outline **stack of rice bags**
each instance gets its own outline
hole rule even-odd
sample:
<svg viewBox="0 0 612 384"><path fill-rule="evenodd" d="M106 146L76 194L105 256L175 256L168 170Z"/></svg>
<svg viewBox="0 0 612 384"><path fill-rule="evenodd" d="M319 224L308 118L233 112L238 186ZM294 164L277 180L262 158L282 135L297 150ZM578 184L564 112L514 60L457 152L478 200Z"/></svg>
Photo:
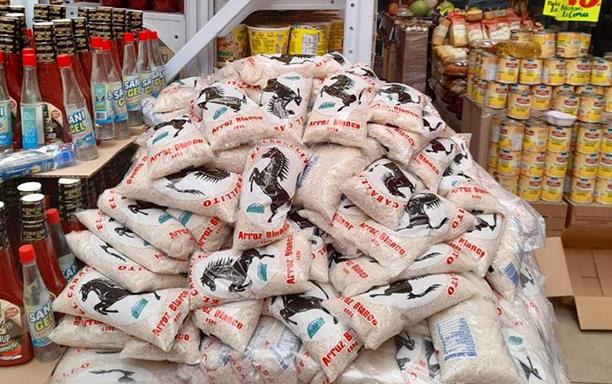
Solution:
<svg viewBox="0 0 612 384"><path fill-rule="evenodd" d="M551 312L525 238L526 221L538 220L520 200L509 197L473 160L469 152L469 137L449 130L427 97L406 85L381 82L367 66L350 64L336 53L319 57L257 56L234 62L212 76L171 85L155 100L146 102L146 115L158 123L140 138L141 149L122 183L99 196L98 210L82 211L78 216L88 230L67 236L74 253L89 266L78 273L54 303L54 310L67 314L51 338L72 348L53 378L56 383L74 382L70 370L101 348L107 352L97 371L110 371L108 360L157 380L197 383L560 383L566 381L550 330ZM97 375L86 369L82 374L94 383Z"/></svg>

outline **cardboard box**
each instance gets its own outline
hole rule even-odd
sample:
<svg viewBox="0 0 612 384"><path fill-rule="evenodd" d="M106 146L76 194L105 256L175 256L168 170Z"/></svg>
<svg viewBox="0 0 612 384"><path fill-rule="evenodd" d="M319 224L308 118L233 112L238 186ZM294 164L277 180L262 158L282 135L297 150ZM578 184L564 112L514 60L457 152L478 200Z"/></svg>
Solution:
<svg viewBox="0 0 612 384"><path fill-rule="evenodd" d="M11 367L0 367L0 383L4 383L45 384L49 383L53 372L59 360L47 363L41 363L34 359L27 364Z"/></svg>
<svg viewBox="0 0 612 384"><path fill-rule="evenodd" d="M464 95L463 98L463 107L462 124L461 133L471 133L472 137L470 143L470 150L476 162L487 170L487 165L490 137L490 125L491 119L494 115L505 114L505 110L499 110L488 108L483 108Z"/></svg>
<svg viewBox="0 0 612 384"><path fill-rule="evenodd" d="M548 237L557 237L562 235L566 227L566 219L568 208L568 204L564 201L556 202L537 201L539 202L529 202L544 218L546 223L546 233Z"/></svg>
<svg viewBox="0 0 612 384"><path fill-rule="evenodd" d="M606 227L612 231L612 206L593 203L587 204L576 203L568 199L566 199L569 206L567 227Z"/></svg>
<svg viewBox="0 0 612 384"><path fill-rule="evenodd" d="M544 248L535 252L536 258L542 272L545 276L546 296L551 297L571 297L575 304L581 330L612 330L612 247L607 249L583 248L563 248L563 243L560 237L546 238L546 243ZM589 240L585 237L584 244L588 244Z"/></svg>

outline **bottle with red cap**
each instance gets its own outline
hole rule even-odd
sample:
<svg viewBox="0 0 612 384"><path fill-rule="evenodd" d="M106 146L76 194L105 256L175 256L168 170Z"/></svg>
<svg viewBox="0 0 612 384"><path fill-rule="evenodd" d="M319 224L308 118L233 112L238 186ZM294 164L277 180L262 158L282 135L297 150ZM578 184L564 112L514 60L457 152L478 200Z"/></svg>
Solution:
<svg viewBox="0 0 612 384"><path fill-rule="evenodd" d="M92 120L86 105L86 102L80 89L73 70L70 55L65 54L57 55L57 62L60 72L62 81L63 97L64 107L73 144L74 144L78 160L85 161L93 160L98 157L98 152L94 134Z"/></svg>
<svg viewBox="0 0 612 384"><path fill-rule="evenodd" d="M19 254L23 272L23 297L27 322L36 359L42 362L49 362L57 359L61 353L61 349L49 339L49 335L55 327L55 320L51 304L50 294L41 276L37 263L36 253L34 247L30 244L24 244L19 249Z"/></svg>
<svg viewBox="0 0 612 384"><path fill-rule="evenodd" d="M75 257L68 245L60 221L59 211L54 208L44 211L49 229L50 237L51 238L57 259L58 264L63 275L67 281L77 273L77 267Z"/></svg>
<svg viewBox="0 0 612 384"><path fill-rule="evenodd" d="M138 37L139 43L138 47L137 70L139 75L141 94L142 97L152 96L154 88L153 80L152 63L150 60L149 47L147 42L149 38L149 33L145 30L138 32Z"/></svg>
<svg viewBox="0 0 612 384"><path fill-rule="evenodd" d="M158 36L156 31L148 31L150 37L148 43L149 60L151 64L153 73L153 96L157 97L161 91L165 86L165 71L164 66L159 49Z"/></svg>
<svg viewBox="0 0 612 384"><path fill-rule="evenodd" d="M122 73L124 90L126 95L126 101L128 113L128 120L131 127L143 125L142 113L140 101L140 85L138 72L136 66L136 56L134 44L134 34L130 32L123 33L123 41L124 47Z"/></svg>
<svg viewBox="0 0 612 384"><path fill-rule="evenodd" d="M27 48L23 50L23 76L20 108L22 123L22 143L23 149L33 149L43 145L45 140L44 131L44 107L38 83L36 68L36 58L32 48Z"/></svg>
<svg viewBox="0 0 612 384"><path fill-rule="evenodd" d="M128 114L126 105L125 94L123 89L123 85L120 74L111 55L111 49L112 45L110 40L103 39L102 43L103 59L108 72L108 95L111 100L114 114L115 134L115 138L126 138L130 136L130 130L128 122Z"/></svg>
<svg viewBox="0 0 612 384"><path fill-rule="evenodd" d="M114 116L112 101L108 96L109 84L108 73L102 51L102 37L91 37L92 59L91 87L94 116L96 140L110 140L115 137Z"/></svg>
<svg viewBox="0 0 612 384"><path fill-rule="evenodd" d="M0 51L0 152L6 149L11 149L13 140L12 133L13 135L10 102L10 98L7 86L4 68L5 57L4 52Z"/></svg>

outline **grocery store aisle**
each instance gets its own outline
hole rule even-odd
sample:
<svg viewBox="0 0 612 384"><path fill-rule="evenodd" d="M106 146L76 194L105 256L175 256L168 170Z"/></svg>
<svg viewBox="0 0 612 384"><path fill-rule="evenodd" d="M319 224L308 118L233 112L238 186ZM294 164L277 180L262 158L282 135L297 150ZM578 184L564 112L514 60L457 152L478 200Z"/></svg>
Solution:
<svg viewBox="0 0 612 384"><path fill-rule="evenodd" d="M575 309L576 308L558 305L554 305L558 323L556 329L556 335L566 362L569 377L573 384L589 384L612 383L612 341L612 332L581 331L578 326Z"/></svg>

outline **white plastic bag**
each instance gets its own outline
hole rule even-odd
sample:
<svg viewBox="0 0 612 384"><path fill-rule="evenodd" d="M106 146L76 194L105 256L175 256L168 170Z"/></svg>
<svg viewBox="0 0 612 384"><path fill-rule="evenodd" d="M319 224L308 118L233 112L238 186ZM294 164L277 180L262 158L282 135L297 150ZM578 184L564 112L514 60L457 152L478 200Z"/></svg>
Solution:
<svg viewBox="0 0 612 384"><path fill-rule="evenodd" d="M95 320L79 316L65 315L60 321L54 330L50 333L49 338L53 343L66 346L73 347L116 350L123 348L126 343L130 341L132 337L114 327Z"/></svg>
<svg viewBox="0 0 612 384"><path fill-rule="evenodd" d="M241 79L250 84L257 85L264 87L269 79L276 78L288 73L296 73L304 77L312 77L313 66L315 61L314 57L295 55L275 54L269 55L259 55L246 58L239 63L239 71Z"/></svg>
<svg viewBox="0 0 612 384"><path fill-rule="evenodd" d="M320 79L324 79L330 75L336 74L350 68L351 64L343 55L337 52L331 52L321 56L315 56L314 60L314 64L312 73L314 78Z"/></svg>
<svg viewBox="0 0 612 384"><path fill-rule="evenodd" d="M452 161L455 156L457 149L457 144L455 140L451 138L437 138L428 143L414 158L409 165L409 169L420 178L429 190L433 191L437 191L444 171Z"/></svg>
<svg viewBox="0 0 612 384"><path fill-rule="evenodd" d="M235 350L229 346L224 344L214 337L207 337L202 344L202 353L201 362L195 372L190 372L193 376L189 383L196 384L204 383L227 384L241 384L260 383L260 378L252 364L246 357L244 353Z"/></svg>
<svg viewBox="0 0 612 384"><path fill-rule="evenodd" d="M395 341L397 348L396 359L403 376L407 383L414 384L433 384L436 377L439 373L440 367L438 360L437 355L432 342L431 337L412 333L403 332L395 337Z"/></svg>
<svg viewBox="0 0 612 384"><path fill-rule="evenodd" d="M396 344L394 340L390 340L383 344L376 350L363 350L358 357L342 374L334 383L339 384L405 384L400 368L396 360Z"/></svg>
<svg viewBox="0 0 612 384"><path fill-rule="evenodd" d="M197 243L204 252L213 252L219 250L227 241L231 237L232 227L216 216L210 217L195 214L191 212L172 209L167 209L166 212L168 213L187 228L191 232Z"/></svg>
<svg viewBox="0 0 612 384"><path fill-rule="evenodd" d="M386 83L378 89L378 91L369 106L369 120L376 123L394 125L402 129L418 133L422 132L423 128L422 109L425 102L425 95L413 88L407 85L399 83Z"/></svg>
<svg viewBox="0 0 612 384"><path fill-rule="evenodd" d="M155 113L160 113L171 112L179 109L188 108L190 100L194 97L198 90L194 87L176 82L170 84L163 89L157 97L152 110Z"/></svg>
<svg viewBox="0 0 612 384"><path fill-rule="evenodd" d="M386 151L385 157L407 167L413 156L422 149L427 142L425 138L421 135L416 133L403 130L399 127L370 123L368 126L368 135L376 140L385 147Z"/></svg>
<svg viewBox="0 0 612 384"><path fill-rule="evenodd" d="M241 175L244 171L244 167L251 152L251 145L248 144L237 147L216 152L215 155L210 164L211 167L224 170L230 172L237 173Z"/></svg>

